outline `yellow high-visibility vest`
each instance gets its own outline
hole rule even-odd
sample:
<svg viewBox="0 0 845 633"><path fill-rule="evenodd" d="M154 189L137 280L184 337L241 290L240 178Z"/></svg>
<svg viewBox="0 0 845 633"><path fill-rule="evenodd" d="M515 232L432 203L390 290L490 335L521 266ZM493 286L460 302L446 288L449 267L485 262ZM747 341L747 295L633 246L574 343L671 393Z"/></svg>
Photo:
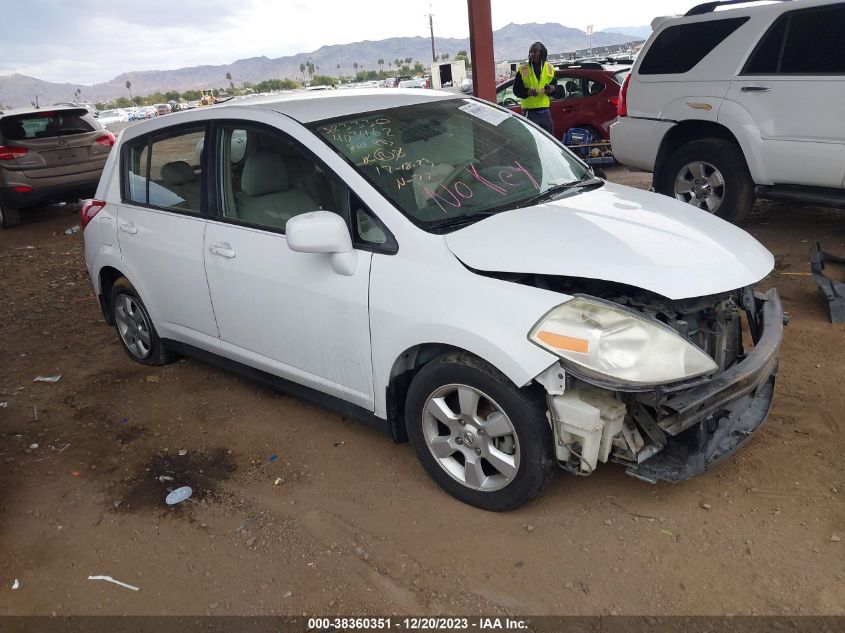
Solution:
<svg viewBox="0 0 845 633"><path fill-rule="evenodd" d="M525 87L529 92L529 96L521 100L521 107L523 110L540 108L548 108L550 103L549 96L545 94L544 90L545 86L549 84L555 76L555 69L550 63L546 62L543 67L540 78L538 79L530 63L521 65L519 71L521 74L523 83ZM538 96L530 96L530 91L533 87L538 91Z"/></svg>

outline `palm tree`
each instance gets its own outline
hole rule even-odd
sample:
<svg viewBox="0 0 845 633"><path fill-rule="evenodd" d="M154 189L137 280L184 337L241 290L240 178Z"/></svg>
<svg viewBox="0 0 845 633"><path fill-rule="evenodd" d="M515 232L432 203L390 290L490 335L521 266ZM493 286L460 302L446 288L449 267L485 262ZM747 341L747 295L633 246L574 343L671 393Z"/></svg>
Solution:
<svg viewBox="0 0 845 633"><path fill-rule="evenodd" d="M401 65L401 61L398 57L394 60L394 64L397 69L399 69Z"/></svg>
<svg viewBox="0 0 845 633"><path fill-rule="evenodd" d="M340 77L341 73L340 74L341 65L339 63L335 65L337 66L336 67L338 72L337 73L338 77Z"/></svg>
<svg viewBox="0 0 845 633"><path fill-rule="evenodd" d="M306 67L304 63L301 63L299 67L300 69L301 77L304 77L304 75Z"/></svg>
<svg viewBox="0 0 845 633"><path fill-rule="evenodd" d="M385 62L386 61L382 58L379 58L377 61L378 67L379 65L379 70L381 71L383 70L383 66Z"/></svg>
<svg viewBox="0 0 845 633"><path fill-rule="evenodd" d="M230 72L226 72L226 78L230 85L231 91L234 96L235 88L232 80L232 76Z"/></svg>
<svg viewBox="0 0 845 633"><path fill-rule="evenodd" d="M133 106L135 105L134 102L134 98L132 97L131 88L131 81L127 80L125 83L125 86L129 92L130 98L130 100Z"/></svg>
<svg viewBox="0 0 845 633"><path fill-rule="evenodd" d="M355 68L356 77L357 75L357 71L359 66L358 62L354 62L353 65L354 70Z"/></svg>

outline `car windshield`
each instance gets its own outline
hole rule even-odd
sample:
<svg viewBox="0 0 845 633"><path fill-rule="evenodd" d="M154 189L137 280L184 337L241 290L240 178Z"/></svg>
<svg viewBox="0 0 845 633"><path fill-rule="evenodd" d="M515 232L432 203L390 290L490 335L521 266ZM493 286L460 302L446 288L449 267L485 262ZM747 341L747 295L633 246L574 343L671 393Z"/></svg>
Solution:
<svg viewBox="0 0 845 633"><path fill-rule="evenodd" d="M525 119L474 99L449 99L389 109L346 118L317 122L311 126L314 132L340 153L402 212L423 229L436 231L445 226L458 226L497 212L528 205L590 179L592 175L588 168L557 142Z"/></svg>

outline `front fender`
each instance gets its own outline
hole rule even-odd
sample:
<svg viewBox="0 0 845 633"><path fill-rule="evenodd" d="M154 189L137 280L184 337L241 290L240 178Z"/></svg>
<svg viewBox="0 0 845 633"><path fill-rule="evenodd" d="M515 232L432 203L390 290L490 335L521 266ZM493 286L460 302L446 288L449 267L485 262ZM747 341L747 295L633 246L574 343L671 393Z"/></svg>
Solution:
<svg viewBox="0 0 845 633"><path fill-rule="evenodd" d="M518 386L523 386L560 359L528 341L528 332L547 312L568 299L566 295L479 275L465 268L451 254L439 265L406 259L374 257L371 275L370 310L372 341L375 415L386 417L386 390L394 363L408 349L425 344L441 344L466 350L493 365Z"/></svg>

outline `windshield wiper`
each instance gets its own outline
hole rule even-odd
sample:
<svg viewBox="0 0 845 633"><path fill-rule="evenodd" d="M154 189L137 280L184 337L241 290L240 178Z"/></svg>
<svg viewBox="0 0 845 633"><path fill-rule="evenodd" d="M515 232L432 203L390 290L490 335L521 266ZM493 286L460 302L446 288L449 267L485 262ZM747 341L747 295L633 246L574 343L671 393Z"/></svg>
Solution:
<svg viewBox="0 0 845 633"><path fill-rule="evenodd" d="M596 177L588 175L575 181L555 185L544 191L520 203L516 208L522 208L535 205L554 198L558 195L568 190L575 188L580 188L585 186L600 185L603 181Z"/></svg>
<svg viewBox="0 0 845 633"><path fill-rule="evenodd" d="M445 219L430 225L426 228L437 230L449 228L454 228L467 225L472 224L484 218L489 217L502 211L498 210L488 210L457 217Z"/></svg>

